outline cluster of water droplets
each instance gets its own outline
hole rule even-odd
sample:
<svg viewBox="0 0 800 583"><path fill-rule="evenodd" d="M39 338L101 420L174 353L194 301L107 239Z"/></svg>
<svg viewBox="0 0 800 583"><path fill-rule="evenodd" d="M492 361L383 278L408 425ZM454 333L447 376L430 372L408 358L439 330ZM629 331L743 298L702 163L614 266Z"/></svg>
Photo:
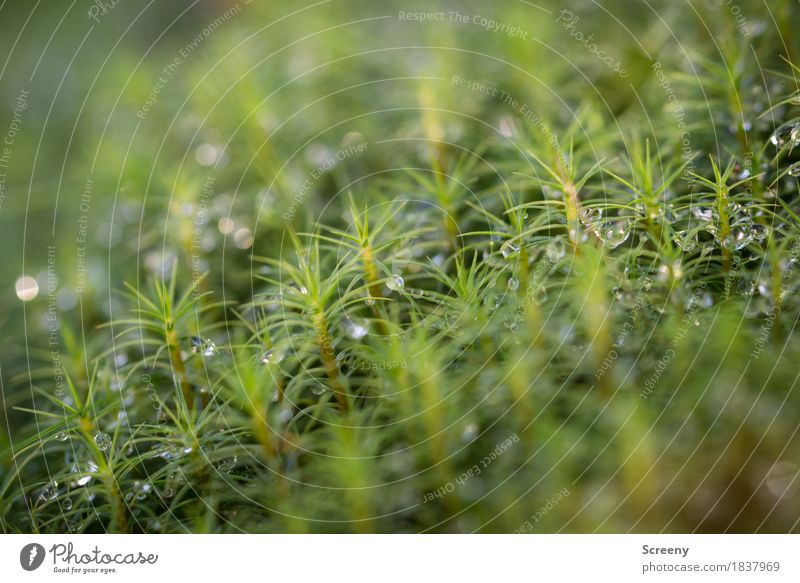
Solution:
<svg viewBox="0 0 800 583"><path fill-rule="evenodd" d="M628 240L632 231L632 220L619 217L613 217L604 218L602 209L595 207L583 207L580 212L580 219L586 228L591 231L602 241L604 245L612 249L617 248Z"/></svg>
<svg viewBox="0 0 800 583"><path fill-rule="evenodd" d="M800 123L794 122L789 122L778 127L770 138L770 143L778 148L782 148L787 147L792 148L800 144Z"/></svg>
<svg viewBox="0 0 800 583"><path fill-rule="evenodd" d="M90 460L86 462L77 462L72 465L70 470L72 474L76 476L70 485L73 487L82 487L90 484L98 470L97 464L93 461Z"/></svg>
<svg viewBox="0 0 800 583"><path fill-rule="evenodd" d="M740 251L752 243L762 243L770 233L770 228L754 219L751 209L736 202L728 202L726 210L729 228L727 233L723 232L717 206L696 206L692 208L692 214L700 226L676 232L675 239L676 245L686 252L693 251L698 245L698 232L703 231L710 233L721 247L730 251Z"/></svg>
<svg viewBox="0 0 800 583"><path fill-rule="evenodd" d="M141 480L135 480L133 483L133 488L124 495L127 502L136 501L142 501L146 499L153 490L153 486L149 481Z"/></svg>
<svg viewBox="0 0 800 583"><path fill-rule="evenodd" d="M193 336L191 339L191 350L193 354L200 354L205 357L210 357L215 355L217 348L214 342L210 339L197 336Z"/></svg>

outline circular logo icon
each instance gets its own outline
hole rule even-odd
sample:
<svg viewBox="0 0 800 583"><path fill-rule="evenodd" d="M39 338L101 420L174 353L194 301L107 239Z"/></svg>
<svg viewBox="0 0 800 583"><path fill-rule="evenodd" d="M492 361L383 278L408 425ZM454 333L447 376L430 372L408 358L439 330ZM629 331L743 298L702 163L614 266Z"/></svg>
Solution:
<svg viewBox="0 0 800 583"><path fill-rule="evenodd" d="M20 563L23 569L27 571L33 571L40 567L45 558L45 550L42 545L35 543L30 543L23 547L20 553Z"/></svg>

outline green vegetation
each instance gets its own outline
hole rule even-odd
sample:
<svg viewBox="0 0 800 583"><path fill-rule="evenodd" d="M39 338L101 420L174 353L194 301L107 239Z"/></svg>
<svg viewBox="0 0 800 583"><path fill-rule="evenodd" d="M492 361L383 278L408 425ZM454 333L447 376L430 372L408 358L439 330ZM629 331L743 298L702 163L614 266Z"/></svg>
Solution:
<svg viewBox="0 0 800 583"><path fill-rule="evenodd" d="M34 14L26 2L0 7L0 43L10 63L1 77L5 103L16 104L0 128L15 127L0 208L7 257L2 262L0 378L4 411L0 434L0 523L4 532L791 532L800 524L797 363L800 274L800 103L797 2L716 1L535 4L510 0L427 4L345 0L318 4L204 2L192 9L124 2L93 19L58 4Z"/></svg>

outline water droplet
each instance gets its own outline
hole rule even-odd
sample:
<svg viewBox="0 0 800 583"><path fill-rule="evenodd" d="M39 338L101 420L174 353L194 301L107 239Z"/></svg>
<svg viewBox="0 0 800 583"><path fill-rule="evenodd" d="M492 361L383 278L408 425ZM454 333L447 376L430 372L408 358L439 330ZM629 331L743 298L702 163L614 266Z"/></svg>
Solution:
<svg viewBox="0 0 800 583"><path fill-rule="evenodd" d="M219 151L216 146L206 143L198 145L195 151L195 160L202 166L211 166L215 164L219 157Z"/></svg>
<svg viewBox="0 0 800 583"><path fill-rule="evenodd" d="M465 425L461 435L461 439L462 443L468 443L474 440L478 436L479 432L479 426L475 423L469 423Z"/></svg>
<svg viewBox="0 0 800 583"><path fill-rule="evenodd" d="M45 486L40 492L39 499L40 502L44 502L52 500L58 497L58 489L59 485L57 481L53 481Z"/></svg>
<svg viewBox="0 0 800 583"><path fill-rule="evenodd" d="M98 466L92 461L87 462L87 463L79 465L74 465L70 470L83 475L73 482L73 486L76 487L86 486L93 478L93 474L97 472Z"/></svg>
<svg viewBox="0 0 800 583"><path fill-rule="evenodd" d="M579 217L582 223L588 228L594 229L596 224L602 219L603 211L601 208L591 208L583 207L579 212Z"/></svg>
<svg viewBox="0 0 800 583"><path fill-rule="evenodd" d="M100 451L106 451L110 448L112 444L112 440L110 436L106 433L102 432L96 432L93 439L97 447Z"/></svg>
<svg viewBox="0 0 800 583"><path fill-rule="evenodd" d="M175 495L173 494L175 493L173 488L168 486L163 489L162 493L162 497L166 498L170 498Z"/></svg>
<svg viewBox="0 0 800 583"><path fill-rule="evenodd" d="M148 496L152 489L150 482L138 480L134 482L134 491L135 499L138 501L144 500Z"/></svg>
<svg viewBox="0 0 800 583"><path fill-rule="evenodd" d="M512 291L517 291L519 288L520 284L518 279L514 277L510 277L508 281L508 288Z"/></svg>
<svg viewBox="0 0 800 583"><path fill-rule="evenodd" d="M61 503L62 509L67 511L71 510L73 506L73 501L69 498L65 498Z"/></svg>
<svg viewBox="0 0 800 583"><path fill-rule="evenodd" d="M759 224L754 224L751 228L750 233L750 237L755 241L760 243L760 242L764 241L769 234L770 230L767 226Z"/></svg>
<svg viewBox="0 0 800 583"><path fill-rule="evenodd" d="M196 336L191 337L192 353L196 354L199 353L206 357L209 357L214 355L216 351L216 346L213 341Z"/></svg>
<svg viewBox="0 0 800 583"><path fill-rule="evenodd" d="M325 393L326 389L325 387L319 384L315 384L312 388L312 393L317 396L321 395Z"/></svg>
<svg viewBox="0 0 800 583"><path fill-rule="evenodd" d="M545 185L542 185L542 192L545 197L552 200L560 200L564 198L563 192Z"/></svg>
<svg viewBox="0 0 800 583"><path fill-rule="evenodd" d="M39 287L37 282L33 277L27 276L22 276L15 281L15 289L17 297L22 301L25 302L31 301L37 297L39 293Z"/></svg>
<svg viewBox="0 0 800 583"><path fill-rule="evenodd" d="M551 262L554 263L558 261L564 257L566 253L564 242L562 238L558 237L549 242L545 251L547 259Z"/></svg>
<svg viewBox="0 0 800 583"><path fill-rule="evenodd" d="M368 334L368 325L366 321L356 321L349 319L345 322L344 327L345 331L350 338L354 340L359 340Z"/></svg>
<svg viewBox="0 0 800 583"><path fill-rule="evenodd" d="M698 219L702 221L709 222L714 220L714 213L713 209L698 207L697 206L692 208L692 214Z"/></svg>
<svg viewBox="0 0 800 583"><path fill-rule="evenodd" d="M498 124L498 128L500 132L503 136L507 138L511 138L515 137L516 133L516 126L514 118L511 116L504 116L500 118Z"/></svg>
<svg viewBox="0 0 800 583"><path fill-rule="evenodd" d="M742 278L737 283L737 289L739 293L744 296L752 296L756 289L756 284L753 280Z"/></svg>
<svg viewBox="0 0 800 583"><path fill-rule="evenodd" d="M229 458L221 462L218 467L218 471L225 473L231 473L235 468L238 463L238 456L234 456L233 458Z"/></svg>
<svg viewBox="0 0 800 583"><path fill-rule="evenodd" d="M400 275L394 274L387 280L386 287L392 291L401 292L404 288L405 281Z"/></svg>
<svg viewBox="0 0 800 583"><path fill-rule="evenodd" d="M300 286L299 291L302 295L308 295L308 289L304 286Z"/></svg>
<svg viewBox="0 0 800 583"><path fill-rule="evenodd" d="M797 484L798 466L792 462L780 461L773 466L767 474L766 481L767 488L772 495L781 498L785 496L792 486Z"/></svg>
<svg viewBox="0 0 800 583"><path fill-rule="evenodd" d="M794 177L800 177L800 162L797 162L790 166L788 170L788 175Z"/></svg>
<svg viewBox="0 0 800 583"><path fill-rule="evenodd" d="M248 249L253 246L254 240L253 235L251 230L247 228L240 228L235 232L234 237L234 242L236 246L240 249Z"/></svg>
<svg viewBox="0 0 800 583"><path fill-rule="evenodd" d="M776 130L770 138L770 143L779 148L781 148L788 144L793 146L800 142L800 124L788 123L776 128Z"/></svg>
<svg viewBox="0 0 800 583"><path fill-rule="evenodd" d="M365 300L365 304L368 306L370 306L374 305L375 301L371 296L367 296Z"/></svg>
<svg viewBox="0 0 800 583"><path fill-rule="evenodd" d="M734 227L722 242L723 247L730 250L740 250L745 247L750 243L749 230L739 227Z"/></svg>
<svg viewBox="0 0 800 583"><path fill-rule="evenodd" d="M230 217L224 217L219 219L217 227L220 233L227 235L233 232L235 228L235 223Z"/></svg>
<svg viewBox="0 0 800 583"><path fill-rule="evenodd" d="M69 433L65 431L61 431L54 436L54 439L58 441L63 442L67 441L69 438Z"/></svg>
<svg viewBox="0 0 800 583"><path fill-rule="evenodd" d="M534 292L533 298L536 305L540 305L547 301L548 297L548 292L544 285L539 285Z"/></svg>
<svg viewBox="0 0 800 583"><path fill-rule="evenodd" d="M685 252L689 253L696 249L698 244L696 231L689 231L685 233L676 233L674 240L676 245Z"/></svg>
<svg viewBox="0 0 800 583"><path fill-rule="evenodd" d="M520 246L512 241L509 240L504 242L501 246L500 250L503 257L507 259L513 255L519 252Z"/></svg>
<svg viewBox="0 0 800 583"><path fill-rule="evenodd" d="M285 407L278 413L278 422L281 424L287 424L292 418L293 416L291 408ZM323 391L324 393L324 388Z"/></svg>
<svg viewBox="0 0 800 583"><path fill-rule="evenodd" d="M598 234L605 244L612 248L615 248L621 245L627 240L630 235L631 229L631 225L630 221L612 221L601 226L598 230Z"/></svg>

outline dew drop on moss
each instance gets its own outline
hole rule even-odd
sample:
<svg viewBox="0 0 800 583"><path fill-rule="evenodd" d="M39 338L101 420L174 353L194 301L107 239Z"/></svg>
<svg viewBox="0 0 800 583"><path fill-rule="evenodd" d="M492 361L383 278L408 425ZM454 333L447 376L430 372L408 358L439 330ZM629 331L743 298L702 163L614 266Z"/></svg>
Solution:
<svg viewBox="0 0 800 583"><path fill-rule="evenodd" d="M554 263L558 261L564 257L566 252L565 247L563 240L559 237L554 239L547 245L545 253L547 258L550 262Z"/></svg>
<svg viewBox="0 0 800 583"><path fill-rule="evenodd" d="M39 496L39 500L43 502L49 501L57 498L58 494L58 489L59 485L57 481L53 481L45 486L41 491Z"/></svg>
<svg viewBox="0 0 800 583"><path fill-rule="evenodd" d="M708 208L696 207L692 207L692 214L698 219L702 221L708 222L713 221L714 217L714 213L712 209Z"/></svg>
<svg viewBox="0 0 800 583"><path fill-rule="evenodd" d="M722 242L723 247L729 250L740 250L747 246L750 243L749 230L739 227L737 227L732 229Z"/></svg>
<svg viewBox="0 0 800 583"><path fill-rule="evenodd" d="M283 360L284 356L281 352L278 352L274 349L268 349L263 352L260 360L262 364L267 365L271 363L279 363Z"/></svg>
<svg viewBox="0 0 800 583"><path fill-rule="evenodd" d="M800 143L800 124L790 123L781 126L774 132L770 138L770 143L776 147L781 148L786 145L795 145Z"/></svg>
<svg viewBox="0 0 800 583"><path fill-rule="evenodd" d="M474 440L478 436L479 432L479 428L477 424L473 423L469 423L465 425L461 434L461 439L462 443L468 443Z"/></svg>
<svg viewBox="0 0 800 583"><path fill-rule="evenodd" d="M629 221L613 221L602 225L598 230L598 235L606 245L611 248L615 248L620 246L629 238L631 230L631 225Z"/></svg>
<svg viewBox="0 0 800 583"><path fill-rule="evenodd" d="M96 432L93 438L95 443L97 447L100 451L107 451L111 446L112 442L111 438L107 433L101 432Z"/></svg>
<svg viewBox="0 0 800 583"><path fill-rule="evenodd" d="M403 278L399 275L393 274L388 280L386 284L388 289L392 291L399 292L403 291L405 283Z"/></svg>
<svg viewBox="0 0 800 583"><path fill-rule="evenodd" d="M507 259L520 251L520 246L512 241L509 240L503 243L500 250L503 257Z"/></svg>
<svg viewBox="0 0 800 583"><path fill-rule="evenodd" d="M196 336L191 338L192 353L197 354L201 354L206 357L209 357L214 355L216 351L216 346L213 341Z"/></svg>
<svg viewBox="0 0 800 583"><path fill-rule="evenodd" d="M675 244L683 251L689 253L696 249L698 244L697 239L697 233L694 231L690 231L685 233L677 233L674 238Z"/></svg>

